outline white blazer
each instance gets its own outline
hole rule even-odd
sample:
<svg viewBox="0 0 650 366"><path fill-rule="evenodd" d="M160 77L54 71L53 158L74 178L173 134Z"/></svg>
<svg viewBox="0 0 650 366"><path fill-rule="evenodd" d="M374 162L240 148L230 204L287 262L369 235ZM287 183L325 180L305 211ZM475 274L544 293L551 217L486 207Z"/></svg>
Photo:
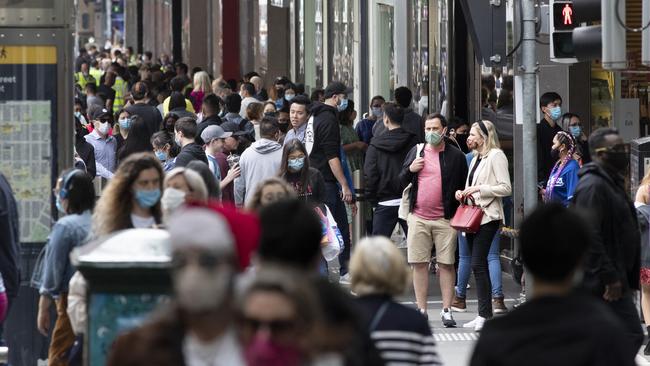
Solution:
<svg viewBox="0 0 650 366"><path fill-rule="evenodd" d="M502 150L496 148L489 151L487 155L483 157L477 167L473 177L473 181L469 183L469 173L466 182L466 188L472 186L477 186L481 189L472 195L478 205L482 207L484 211L484 215L481 223L482 225L495 220L504 220L505 217L502 202L502 197L510 196L512 191L508 167L508 161ZM478 155L475 155L470 164L469 172L471 172L477 162Z"/></svg>

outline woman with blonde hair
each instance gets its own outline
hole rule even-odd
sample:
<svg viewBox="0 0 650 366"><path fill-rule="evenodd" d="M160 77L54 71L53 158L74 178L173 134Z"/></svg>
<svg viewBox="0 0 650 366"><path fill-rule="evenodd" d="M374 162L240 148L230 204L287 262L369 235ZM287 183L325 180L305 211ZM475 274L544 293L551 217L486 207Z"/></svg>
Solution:
<svg viewBox="0 0 650 366"><path fill-rule="evenodd" d="M427 319L417 310L400 304L394 298L403 294L410 282L410 272L404 257L391 240L381 236L363 238L357 245L350 260L351 290L360 297L356 300L366 315L365 324L376 347L386 364L403 362L405 356L416 362L410 364L417 365L424 364L428 365L441 364L435 349L435 342Z"/></svg>
<svg viewBox="0 0 650 366"><path fill-rule="evenodd" d="M295 197L296 194L293 187L283 179L275 177L271 177L261 182L257 187L253 195L252 199L247 208L251 211L257 212L263 207L273 202L288 198Z"/></svg>
<svg viewBox="0 0 650 366"><path fill-rule="evenodd" d="M193 89L190 94L190 98L192 102L194 109L197 113L201 113L202 103L205 96L212 93L210 78L207 72L201 71L194 74L193 81Z"/></svg>
<svg viewBox="0 0 650 366"><path fill-rule="evenodd" d="M169 171L165 177L163 183L164 191L161 199L163 212L166 219L171 213L184 204L191 202L199 202L206 203L208 200L208 191L205 182L199 173L190 169L182 167L178 167Z"/></svg>
<svg viewBox="0 0 650 366"><path fill-rule="evenodd" d="M487 258L492 241L505 216L503 207L502 198L510 195L512 191L508 167L508 161L500 146L497 133L493 122L480 120L472 125L469 138L476 148L470 167L465 190L457 190L454 197L461 202L467 199L472 198L478 206L482 207L483 215L479 230L475 233L465 233L471 255L471 266L475 277L479 306L478 316L472 321L463 326L467 328L474 328L476 332L481 330L486 320L492 317L491 287L490 283Z"/></svg>
<svg viewBox="0 0 650 366"><path fill-rule="evenodd" d="M122 162L99 199L93 216L92 235L98 238L108 235L120 230L132 228L150 228L160 224L162 217L160 202L162 188L163 172L159 161L152 153L137 153L129 156Z"/></svg>

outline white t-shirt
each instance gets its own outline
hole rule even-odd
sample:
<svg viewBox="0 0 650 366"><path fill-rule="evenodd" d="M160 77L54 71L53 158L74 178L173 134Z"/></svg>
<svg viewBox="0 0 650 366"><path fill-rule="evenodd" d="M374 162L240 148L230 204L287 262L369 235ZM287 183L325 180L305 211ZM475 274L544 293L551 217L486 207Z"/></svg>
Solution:
<svg viewBox="0 0 650 366"><path fill-rule="evenodd" d="M153 216L149 217L143 217L133 214L131 214L131 220L134 228L151 228L156 224L155 220Z"/></svg>
<svg viewBox="0 0 650 366"><path fill-rule="evenodd" d="M210 342L203 342L190 333L186 334L183 343L183 352L186 366L243 366L245 365L240 344L235 333L234 329L230 328L220 337Z"/></svg>

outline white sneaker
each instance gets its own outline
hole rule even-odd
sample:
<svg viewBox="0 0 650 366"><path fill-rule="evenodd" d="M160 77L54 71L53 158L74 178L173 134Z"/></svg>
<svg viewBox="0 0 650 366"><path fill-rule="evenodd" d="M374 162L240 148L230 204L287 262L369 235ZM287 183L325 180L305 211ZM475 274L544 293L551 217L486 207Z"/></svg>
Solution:
<svg viewBox="0 0 650 366"><path fill-rule="evenodd" d="M350 285L351 278L349 273L348 273L339 278L339 284L344 285Z"/></svg>
<svg viewBox="0 0 650 366"><path fill-rule="evenodd" d="M463 324L463 328L473 328L477 332L481 331L483 327L486 320L486 318L479 316L478 315L475 319L467 323Z"/></svg>
<svg viewBox="0 0 650 366"><path fill-rule="evenodd" d="M442 309L440 313L442 322L445 328L456 327L456 322L453 318L452 314L451 309Z"/></svg>

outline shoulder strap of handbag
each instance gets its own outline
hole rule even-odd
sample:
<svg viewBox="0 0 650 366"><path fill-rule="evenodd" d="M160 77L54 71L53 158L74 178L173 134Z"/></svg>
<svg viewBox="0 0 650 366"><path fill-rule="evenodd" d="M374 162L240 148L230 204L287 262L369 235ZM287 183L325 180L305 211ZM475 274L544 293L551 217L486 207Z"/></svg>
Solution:
<svg viewBox="0 0 650 366"><path fill-rule="evenodd" d="M369 328L369 332L372 333L376 328L380 321L383 317L390 303L389 301L385 301L378 310L371 322Z"/></svg>
<svg viewBox="0 0 650 366"><path fill-rule="evenodd" d="M314 127L313 125L314 121L314 117L312 116L308 119L307 123L307 127L306 127L304 140L305 146L307 153L307 155L310 155L312 151L315 139L314 132Z"/></svg>
<svg viewBox="0 0 650 366"><path fill-rule="evenodd" d="M420 143L416 145L416 153L415 157L416 159L421 156L420 155L424 149L425 144L424 143Z"/></svg>

